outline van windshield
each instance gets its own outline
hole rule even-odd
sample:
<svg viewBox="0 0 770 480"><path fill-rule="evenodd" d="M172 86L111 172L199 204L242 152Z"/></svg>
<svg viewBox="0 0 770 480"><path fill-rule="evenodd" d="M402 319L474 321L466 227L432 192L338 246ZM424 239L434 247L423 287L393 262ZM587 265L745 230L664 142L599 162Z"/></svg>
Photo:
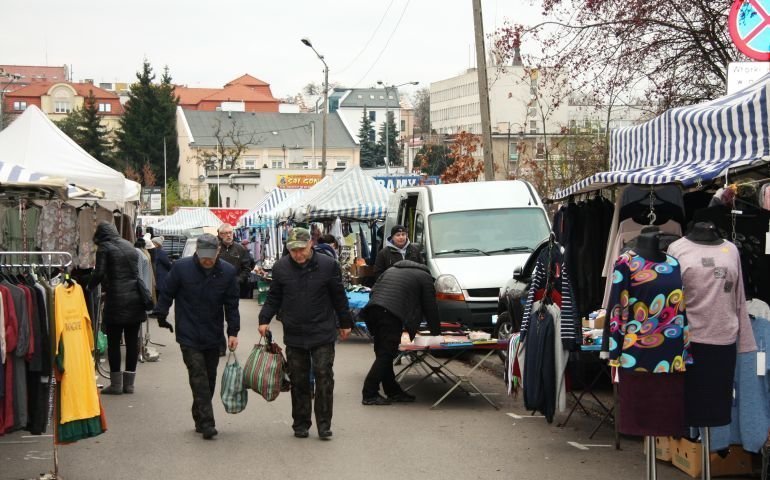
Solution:
<svg viewBox="0 0 770 480"><path fill-rule="evenodd" d="M521 252L532 252L541 241L549 236L549 227L544 212L537 208L517 208L513 209L495 209L463 211L433 214L429 216L431 250L433 256L471 256L500 255Z"/></svg>

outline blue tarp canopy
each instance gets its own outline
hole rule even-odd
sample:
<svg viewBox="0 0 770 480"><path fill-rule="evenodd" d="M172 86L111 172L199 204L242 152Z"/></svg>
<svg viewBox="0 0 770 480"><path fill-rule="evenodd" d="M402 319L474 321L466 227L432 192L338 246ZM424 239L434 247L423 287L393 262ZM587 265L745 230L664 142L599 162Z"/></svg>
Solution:
<svg viewBox="0 0 770 480"><path fill-rule="evenodd" d="M659 116L638 126L614 129L610 137L610 171L597 173L565 189L556 192L553 197L557 199L617 184L631 184L654 185L679 182L686 187L714 179L729 169L770 160L770 130L768 110L770 79L769 73L755 83L736 93L701 104L671 109Z"/></svg>

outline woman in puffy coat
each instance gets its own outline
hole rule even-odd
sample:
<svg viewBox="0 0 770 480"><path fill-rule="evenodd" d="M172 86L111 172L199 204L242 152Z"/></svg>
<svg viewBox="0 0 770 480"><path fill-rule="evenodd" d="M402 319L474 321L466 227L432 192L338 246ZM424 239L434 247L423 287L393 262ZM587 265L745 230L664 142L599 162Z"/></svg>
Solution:
<svg viewBox="0 0 770 480"><path fill-rule="evenodd" d="M121 238L115 226L107 222L99 222L92 241L97 245L96 266L87 288L92 289L101 283L104 296L103 322L108 341L108 357L110 368L110 386L102 390L102 394L112 394L133 393L136 367L139 353L138 336L141 324L146 318L142 297L138 289L138 252L131 243ZM121 372L121 337L125 338L126 351L125 360L125 371Z"/></svg>

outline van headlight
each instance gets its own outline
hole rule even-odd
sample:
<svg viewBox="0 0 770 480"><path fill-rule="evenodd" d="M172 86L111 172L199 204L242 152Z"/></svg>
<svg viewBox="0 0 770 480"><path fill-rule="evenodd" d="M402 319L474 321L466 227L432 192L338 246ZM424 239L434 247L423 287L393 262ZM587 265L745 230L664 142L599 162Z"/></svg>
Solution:
<svg viewBox="0 0 770 480"><path fill-rule="evenodd" d="M453 275L445 274L438 277L435 282L436 295L436 299L464 301L465 299L459 283Z"/></svg>

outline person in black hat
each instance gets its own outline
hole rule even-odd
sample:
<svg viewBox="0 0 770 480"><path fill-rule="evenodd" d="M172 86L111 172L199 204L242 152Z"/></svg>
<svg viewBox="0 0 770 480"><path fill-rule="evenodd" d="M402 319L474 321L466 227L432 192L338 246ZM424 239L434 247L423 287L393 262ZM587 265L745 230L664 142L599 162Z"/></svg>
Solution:
<svg viewBox="0 0 770 480"><path fill-rule="evenodd" d="M377 255L374 267L374 273L375 281L386 270L398 261L405 260L410 260L419 263L423 263L421 253L418 246L413 244L409 241L406 227L402 225L397 225L392 227L390 235L385 242L384 246Z"/></svg>
<svg viewBox="0 0 770 480"><path fill-rule="evenodd" d="M176 340L180 345L184 362L188 370L189 381L193 396L192 414L197 432L202 434L204 439L210 439L217 435L214 418L212 400L216 385L217 368L219 361L219 344L222 340L224 321L227 322L228 347L234 351L238 345L238 334L240 327L238 273L234 267L218 257L220 246L216 236L204 233L196 241L197 250L193 256L181 258L173 264L155 310L151 316L157 317L159 326L174 332L172 325L166 321L170 307L175 301Z"/></svg>

